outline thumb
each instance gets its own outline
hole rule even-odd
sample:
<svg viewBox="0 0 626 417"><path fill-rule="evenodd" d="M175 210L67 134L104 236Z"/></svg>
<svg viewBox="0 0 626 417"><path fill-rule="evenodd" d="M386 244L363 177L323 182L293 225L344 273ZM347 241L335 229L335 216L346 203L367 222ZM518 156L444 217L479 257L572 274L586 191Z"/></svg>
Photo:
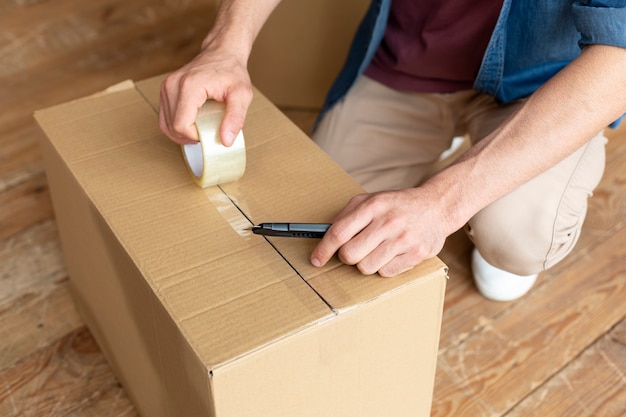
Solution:
<svg viewBox="0 0 626 417"><path fill-rule="evenodd" d="M232 145L236 137L243 128L248 108L252 100L252 90L243 91L241 89L236 92L231 93L226 99L224 116L220 128L220 137L223 144L228 147Z"/></svg>

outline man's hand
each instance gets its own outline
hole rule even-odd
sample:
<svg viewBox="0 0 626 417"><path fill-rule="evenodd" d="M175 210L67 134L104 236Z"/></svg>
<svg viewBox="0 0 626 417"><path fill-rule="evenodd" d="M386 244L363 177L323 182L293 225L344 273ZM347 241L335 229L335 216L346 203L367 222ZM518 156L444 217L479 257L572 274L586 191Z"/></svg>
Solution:
<svg viewBox="0 0 626 417"><path fill-rule="evenodd" d="M350 265L355 265L364 274L368 275L378 272L381 276L390 277L409 270L424 260L437 255L443 247L446 238L452 232L439 205L439 201L436 195L430 195L428 190L419 188L359 195L354 197L338 215L324 237L311 254L311 261L314 266L324 266L337 251L340 261Z"/></svg>
<svg viewBox="0 0 626 417"><path fill-rule="evenodd" d="M195 122L199 108L209 99L225 102L226 106L224 116L220 130L220 137L224 146L231 146L238 132L242 130L247 111L252 99L252 88L249 76L245 64L235 56L222 53L209 46L205 49L188 64L169 75L161 85L161 104L159 114L159 124L162 131L175 142L181 144L192 143L198 140L198 134L196 129Z"/></svg>
<svg viewBox="0 0 626 417"><path fill-rule="evenodd" d="M191 143L198 140L195 122L199 108L209 99L225 103L225 113L219 133L222 143L227 146L232 145L237 134L242 130L248 108L252 100L252 87L247 68L247 62L255 39L267 19L280 0L220 0L214 23L211 30L204 40L199 54L185 66L169 75L164 81L161 87L161 104L159 114L159 125L163 132L175 142L182 144Z"/></svg>

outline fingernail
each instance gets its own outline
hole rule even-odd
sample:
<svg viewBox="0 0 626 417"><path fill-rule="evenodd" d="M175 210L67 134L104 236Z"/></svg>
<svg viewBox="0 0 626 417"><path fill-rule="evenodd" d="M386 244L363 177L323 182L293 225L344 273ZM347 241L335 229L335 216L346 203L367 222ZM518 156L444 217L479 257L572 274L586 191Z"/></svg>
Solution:
<svg viewBox="0 0 626 417"><path fill-rule="evenodd" d="M225 146L231 146L234 142L236 134L231 131L227 131L224 143Z"/></svg>
<svg viewBox="0 0 626 417"><path fill-rule="evenodd" d="M311 262L313 266L317 267L321 267L321 263L319 259L315 258L311 258Z"/></svg>

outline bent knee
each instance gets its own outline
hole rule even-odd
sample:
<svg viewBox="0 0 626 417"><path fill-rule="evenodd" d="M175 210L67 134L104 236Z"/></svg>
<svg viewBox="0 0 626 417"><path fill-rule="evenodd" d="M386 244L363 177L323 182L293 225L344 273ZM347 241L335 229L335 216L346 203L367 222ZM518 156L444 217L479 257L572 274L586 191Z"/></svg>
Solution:
<svg viewBox="0 0 626 417"><path fill-rule="evenodd" d="M579 236L580 227L573 227L569 233L560 233L556 236L553 228L546 225L543 227L532 221L525 222L518 220L491 218L484 216L476 216L466 227L466 232L480 253L487 262L496 267L515 274L525 276L539 273L553 266L565 257L573 248Z"/></svg>

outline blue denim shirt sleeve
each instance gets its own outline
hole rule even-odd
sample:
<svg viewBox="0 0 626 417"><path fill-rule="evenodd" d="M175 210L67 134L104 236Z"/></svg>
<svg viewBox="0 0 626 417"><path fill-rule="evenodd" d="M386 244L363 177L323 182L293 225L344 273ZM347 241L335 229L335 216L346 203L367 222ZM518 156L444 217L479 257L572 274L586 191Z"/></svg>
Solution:
<svg viewBox="0 0 626 417"><path fill-rule="evenodd" d="M578 1L573 4L573 10L574 22L581 35L579 42L580 47L592 44L602 44L622 47L626 48L626 0L601 0L599 1L589 0L587 1Z"/></svg>
<svg viewBox="0 0 626 417"><path fill-rule="evenodd" d="M581 48L588 45L595 44L601 44L621 47L626 48L626 0L591 0L587 1L578 1L573 4L573 13L575 25L582 35L579 44ZM611 128L616 128L624 119L626 115L624 115L610 125Z"/></svg>

